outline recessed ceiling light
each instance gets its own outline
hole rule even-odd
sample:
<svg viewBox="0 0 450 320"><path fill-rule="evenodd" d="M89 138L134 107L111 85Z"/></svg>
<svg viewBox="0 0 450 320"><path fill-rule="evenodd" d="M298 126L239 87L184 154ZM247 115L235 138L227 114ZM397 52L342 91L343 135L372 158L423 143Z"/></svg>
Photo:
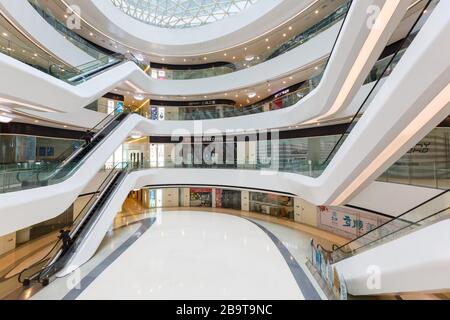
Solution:
<svg viewBox="0 0 450 320"><path fill-rule="evenodd" d="M269 42L269 39L267 38L264 40L267 42Z"/></svg>
<svg viewBox="0 0 450 320"><path fill-rule="evenodd" d="M251 99L254 98L257 94L254 92L250 92L246 95Z"/></svg>
<svg viewBox="0 0 450 320"><path fill-rule="evenodd" d="M12 121L12 118L4 116L0 116L0 123L8 123Z"/></svg>
<svg viewBox="0 0 450 320"><path fill-rule="evenodd" d="M283 33L283 37L286 37L287 36L286 33Z"/></svg>
<svg viewBox="0 0 450 320"><path fill-rule="evenodd" d="M245 60L249 62L254 60L255 56L253 55L247 55L245 58Z"/></svg>
<svg viewBox="0 0 450 320"><path fill-rule="evenodd" d="M132 133L131 138L134 139L138 139L142 138L142 134L140 133Z"/></svg>
<svg viewBox="0 0 450 320"><path fill-rule="evenodd" d="M288 26L290 27L287 29L292 30L293 29L292 26Z"/></svg>
<svg viewBox="0 0 450 320"><path fill-rule="evenodd" d="M319 10L317 10L316 9L315 14L318 14L319 12Z"/></svg>
<svg viewBox="0 0 450 320"><path fill-rule="evenodd" d="M9 35L5 32L3 32L2 35L6 37Z"/></svg>
<svg viewBox="0 0 450 320"><path fill-rule="evenodd" d="M145 96L141 94L138 94L134 95L134 98L139 101L143 101L145 98Z"/></svg>

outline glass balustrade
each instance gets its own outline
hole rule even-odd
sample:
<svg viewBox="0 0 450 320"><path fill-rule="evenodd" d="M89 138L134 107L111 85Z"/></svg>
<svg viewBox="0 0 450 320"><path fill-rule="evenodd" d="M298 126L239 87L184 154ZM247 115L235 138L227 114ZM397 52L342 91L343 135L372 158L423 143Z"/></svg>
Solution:
<svg viewBox="0 0 450 320"><path fill-rule="evenodd" d="M450 189L450 128L446 127L437 127L423 139L413 147L400 159L383 174L378 180L380 181L404 184L442 189Z"/></svg>
<svg viewBox="0 0 450 320"><path fill-rule="evenodd" d="M281 109L293 106L315 89L321 81L326 65L322 64L314 68L316 69L312 77L300 84L294 89L289 88L284 91L290 91L281 96L264 100L251 105L242 107L217 105L213 106L188 106L184 107L156 106L152 106L149 100L149 105L135 109L135 112L149 119L156 120L172 121L199 120L217 119L249 115ZM373 86L377 80L388 76L394 69L406 50L405 48L395 55L391 55L377 61L364 83L369 86ZM164 117L158 117L161 109L164 109Z"/></svg>
<svg viewBox="0 0 450 320"><path fill-rule="evenodd" d="M103 49L81 37L75 32L67 27L65 23L60 22L51 12L41 0L28 0L29 2L38 13L57 31L76 46L94 58L100 60L105 58L105 57L114 54L111 52L107 52Z"/></svg>
<svg viewBox="0 0 450 320"><path fill-rule="evenodd" d="M130 169L173 168L227 169L262 170L266 171L295 173L311 177L319 177L327 166L326 159L341 136L337 134L328 136L304 137L285 139L278 139L277 132L273 131L269 140L262 138L258 141L245 141L243 136L218 137L212 142L193 142L190 137L178 143L155 144L150 142L150 146L156 146L156 153L149 148L150 156L148 161L129 162ZM448 146L450 142L450 129L445 127L438 127L430 133L404 156L391 166L378 180L382 182L400 183L437 188L449 189L450 181L450 155ZM79 157L74 161L70 160L71 152L67 152L57 161L34 164L30 167L17 163L18 169L12 164L4 166L4 170L0 172L0 186L1 192L8 192L48 185L61 182L72 175L86 157ZM119 162L129 157L124 153ZM103 131L102 136L106 137L107 133ZM115 164L108 164L111 168ZM112 127L117 126L117 121Z"/></svg>
<svg viewBox="0 0 450 320"><path fill-rule="evenodd" d="M218 76L252 67L275 58L303 44L338 23L342 23L350 7L351 1L345 1L344 5L339 6L336 10L317 23L291 38L286 41L272 47L266 42L266 39L259 40L259 43L252 44L252 46L266 49L263 53L259 55L248 53L243 61L238 61L216 67L194 68L181 69L182 66L177 66L178 70L168 67L164 68L160 67L153 67L147 68L147 72L153 79L168 80L176 80L197 79Z"/></svg>
<svg viewBox="0 0 450 320"><path fill-rule="evenodd" d="M398 48L394 54L379 60L370 73L366 81L365 81L370 90L367 96L354 115L345 132L341 136L327 158L324 164L326 166L330 163L344 142L345 144L346 139L350 134L352 130L357 124L363 113L369 106L377 92L377 88L381 87L383 83L381 80L392 73L410 45L412 43L422 27L428 19L434 7L439 0L428 0L426 7L417 18Z"/></svg>
<svg viewBox="0 0 450 320"><path fill-rule="evenodd" d="M136 61L139 66L151 77L155 79L160 79L181 80L207 78L226 74L254 66L272 59L301 45L328 29L337 23L342 23L347 13L351 3L351 0L345 0L337 9L327 15L318 22L292 37L288 37L285 42L277 40L272 47L267 45L266 38L251 44L252 48L264 48L264 53L258 55L248 53L242 61L235 61L227 63L214 63L207 65L185 66L180 65L176 68L147 65ZM29 0L30 3L43 18L67 39L97 60L104 61L106 57L112 54L104 53L102 49L81 37L75 32L67 28L64 22L60 20L48 10L47 5L40 0ZM61 12L65 12L67 8L61 3L57 1L54 5L58 7ZM305 18L309 19L314 18L315 13L311 12ZM284 33L283 38L288 36Z"/></svg>
<svg viewBox="0 0 450 320"><path fill-rule="evenodd" d="M33 42L27 37L24 36L0 14L0 24L2 32L0 36L0 52L35 68L52 76L74 85L78 84L88 79L94 75L108 68L123 61L120 55L98 55L98 59L94 58L90 61L82 65L76 66L72 66L46 51Z"/></svg>
<svg viewBox="0 0 450 320"><path fill-rule="evenodd" d="M320 66L316 72L316 76L300 84L298 88L285 90L291 92L275 98L267 99L249 106L242 107L223 105L186 107L152 106L150 100L148 105L144 107L136 108L135 112L149 119L169 121L174 120L201 120L227 118L248 115L277 110L292 106L308 95L311 91L315 89L321 78L324 66ZM164 117L157 117L164 108Z"/></svg>

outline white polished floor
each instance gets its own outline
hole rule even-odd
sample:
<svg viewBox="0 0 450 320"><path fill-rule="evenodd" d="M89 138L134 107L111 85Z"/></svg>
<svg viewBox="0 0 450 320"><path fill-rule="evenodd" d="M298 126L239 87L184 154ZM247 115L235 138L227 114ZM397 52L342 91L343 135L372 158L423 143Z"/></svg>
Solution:
<svg viewBox="0 0 450 320"><path fill-rule="evenodd" d="M270 237L259 227L250 221L239 217L218 213L183 211L173 211L156 214L157 220L144 234L103 270L82 290L76 299L304 299L304 296L285 258ZM264 228L271 229L304 269L304 262L307 252L308 237L296 231L264 222ZM101 265L110 252L117 248L132 234L136 232L138 225L127 227L130 231L122 230L109 239L93 260L81 268L81 277L88 275L96 266ZM70 291L67 286L68 279L58 279L33 297L35 299L61 299ZM312 279L306 270L308 281ZM136 217L128 217L136 220L140 220Z"/></svg>

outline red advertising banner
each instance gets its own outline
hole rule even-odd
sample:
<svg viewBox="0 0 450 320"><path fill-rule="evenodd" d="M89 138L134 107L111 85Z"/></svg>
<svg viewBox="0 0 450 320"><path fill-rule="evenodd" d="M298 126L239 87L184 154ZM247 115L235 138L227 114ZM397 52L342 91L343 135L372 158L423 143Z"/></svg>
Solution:
<svg viewBox="0 0 450 320"><path fill-rule="evenodd" d="M222 189L216 189L215 194L216 192L215 202L216 200L216 208L221 208L222 206Z"/></svg>

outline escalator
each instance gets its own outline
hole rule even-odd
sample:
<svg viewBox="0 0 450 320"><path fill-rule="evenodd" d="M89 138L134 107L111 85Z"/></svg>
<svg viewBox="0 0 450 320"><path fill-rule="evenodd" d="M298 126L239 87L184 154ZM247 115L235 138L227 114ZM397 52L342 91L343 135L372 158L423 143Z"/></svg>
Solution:
<svg viewBox="0 0 450 320"><path fill-rule="evenodd" d="M128 117L129 113L117 113L113 112L88 131L91 132L92 138L89 143L85 143L79 148L74 151L72 147L68 148L63 152L53 161L49 163L44 163L40 166L32 170L23 170L2 173L8 175L8 179L3 178L2 193L18 191L39 187L51 185L61 182L71 176L79 167L96 149L108 136L112 134L117 127Z"/></svg>
<svg viewBox="0 0 450 320"><path fill-rule="evenodd" d="M126 164L119 164L114 167L88 202L78 215L70 229L70 241L64 243L60 239L45 257L33 265L22 271L18 279L22 283L27 286L34 282L38 282L45 286L49 284L63 268L70 264L72 258L94 227L108 205L109 201L128 173Z"/></svg>
<svg viewBox="0 0 450 320"><path fill-rule="evenodd" d="M331 256L333 263L337 263L369 249L395 239L408 233L413 232L420 228L424 227L441 220L449 218L450 210L450 190L446 190L411 209L410 209L391 220L341 246L337 247L331 252Z"/></svg>
<svg viewBox="0 0 450 320"><path fill-rule="evenodd" d="M442 269L446 269L449 263L448 256L440 247L447 248L446 240L450 215L450 188L444 191L387 222L341 246L334 246L332 251L327 251L320 247L321 252L326 252L327 259L344 278L350 294L357 296L364 295L390 294L400 292L434 292L448 288L448 275L442 274ZM372 270L379 270L381 286L373 289L367 284ZM417 280L419 275L426 281Z"/></svg>

